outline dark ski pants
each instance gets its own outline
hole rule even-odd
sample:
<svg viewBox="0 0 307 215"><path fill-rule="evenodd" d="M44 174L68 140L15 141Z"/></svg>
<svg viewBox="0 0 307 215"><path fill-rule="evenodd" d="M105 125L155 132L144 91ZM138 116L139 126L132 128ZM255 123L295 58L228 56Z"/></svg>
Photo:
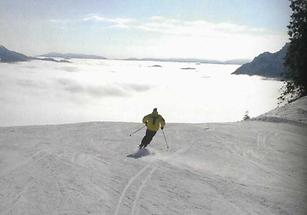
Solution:
<svg viewBox="0 0 307 215"><path fill-rule="evenodd" d="M152 131L148 129L146 130L146 134L143 138L141 142L140 148L143 148L141 147L145 148L152 140L152 139L156 133L156 131Z"/></svg>

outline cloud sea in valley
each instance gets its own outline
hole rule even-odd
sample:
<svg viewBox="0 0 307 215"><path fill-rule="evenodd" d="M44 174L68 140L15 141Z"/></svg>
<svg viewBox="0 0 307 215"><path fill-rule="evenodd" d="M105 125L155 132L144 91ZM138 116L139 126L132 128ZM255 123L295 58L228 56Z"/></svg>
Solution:
<svg viewBox="0 0 307 215"><path fill-rule="evenodd" d="M0 117L0 126L39 124L51 124L87 121L118 121L139 122L143 115L151 111L153 107L158 107L160 112L165 115L168 122L220 122L237 121L242 119L247 110L251 116L256 116L276 107L278 97L282 83L275 80L266 80L258 76L230 75L239 65L198 64L194 63L138 61L112 60L93 60L73 59L71 63L58 63L34 60L27 62L8 64L1 64L0 71L0 104L1 108Z"/></svg>

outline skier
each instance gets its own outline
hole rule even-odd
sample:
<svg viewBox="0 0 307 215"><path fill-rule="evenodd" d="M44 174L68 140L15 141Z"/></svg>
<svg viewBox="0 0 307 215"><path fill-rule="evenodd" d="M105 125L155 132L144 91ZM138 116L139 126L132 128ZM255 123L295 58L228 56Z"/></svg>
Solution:
<svg viewBox="0 0 307 215"><path fill-rule="evenodd" d="M143 122L146 126L147 127L146 134L143 138L140 145L139 146L140 150L142 148L146 148L146 147L151 141L154 136L159 129L160 127L163 131L165 125L165 121L163 117L159 114L158 113L157 108L154 108L152 113L145 116L144 115Z"/></svg>

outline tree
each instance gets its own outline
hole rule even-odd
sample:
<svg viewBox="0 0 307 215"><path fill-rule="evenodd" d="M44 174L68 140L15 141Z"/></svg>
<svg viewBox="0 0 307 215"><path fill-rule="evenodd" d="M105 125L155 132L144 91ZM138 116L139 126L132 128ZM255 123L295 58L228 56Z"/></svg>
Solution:
<svg viewBox="0 0 307 215"><path fill-rule="evenodd" d="M285 76L286 79L281 96L278 98L282 101L287 100L285 101L289 102L293 101L303 96L307 95L307 0L290 0L290 8L292 9L292 13L288 27L288 32L290 43L285 59L285 65L287 69Z"/></svg>
<svg viewBox="0 0 307 215"><path fill-rule="evenodd" d="M249 113L250 112L246 111L244 116L243 119L244 120L249 120L250 118Z"/></svg>

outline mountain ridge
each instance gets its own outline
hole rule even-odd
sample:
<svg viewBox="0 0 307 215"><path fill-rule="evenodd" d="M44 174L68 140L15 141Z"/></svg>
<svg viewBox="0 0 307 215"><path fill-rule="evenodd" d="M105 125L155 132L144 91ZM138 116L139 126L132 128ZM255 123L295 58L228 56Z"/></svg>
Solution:
<svg viewBox="0 0 307 215"><path fill-rule="evenodd" d="M69 59L73 58L82 59L107 59L107 58L102 56L96 55L87 54L71 53L61 53L55 52L51 52L46 54L40 55L38 56L41 57L55 57Z"/></svg>
<svg viewBox="0 0 307 215"><path fill-rule="evenodd" d="M0 45L0 62L4 62L7 63L12 62L27 61L31 59L31 57L29 57L23 54L13 51L9 50L5 47L2 45Z"/></svg>
<svg viewBox="0 0 307 215"><path fill-rule="evenodd" d="M33 60L41 60L59 62L70 62L66 59L97 59L99 60L110 59L103 56L89 54L71 53L66 53L52 52L45 54L39 55L35 57L27 56L23 54L10 50L6 48L2 45L0 45L0 62L13 62ZM234 64L241 65L251 61L248 59L234 59L222 61L222 60L201 59L195 58L126 58L122 59L117 60L138 61L145 61L168 62L180 62L184 63L209 64ZM61 60L59 61L53 58L63 58L66 60Z"/></svg>
<svg viewBox="0 0 307 215"><path fill-rule="evenodd" d="M257 75L262 76L270 78L282 78L286 71L286 67L282 64L284 64L284 59L286 55L289 44L287 42L280 50L274 53L266 52L262 53L254 58L250 63L248 63L244 64L234 71L232 74L237 74Z"/></svg>
<svg viewBox="0 0 307 215"><path fill-rule="evenodd" d="M148 61L167 62L176 62L191 63L195 63L214 64L236 64L240 65L251 61L248 59L233 59L224 61L218 60L203 59L193 58L126 58L121 60L134 61Z"/></svg>

